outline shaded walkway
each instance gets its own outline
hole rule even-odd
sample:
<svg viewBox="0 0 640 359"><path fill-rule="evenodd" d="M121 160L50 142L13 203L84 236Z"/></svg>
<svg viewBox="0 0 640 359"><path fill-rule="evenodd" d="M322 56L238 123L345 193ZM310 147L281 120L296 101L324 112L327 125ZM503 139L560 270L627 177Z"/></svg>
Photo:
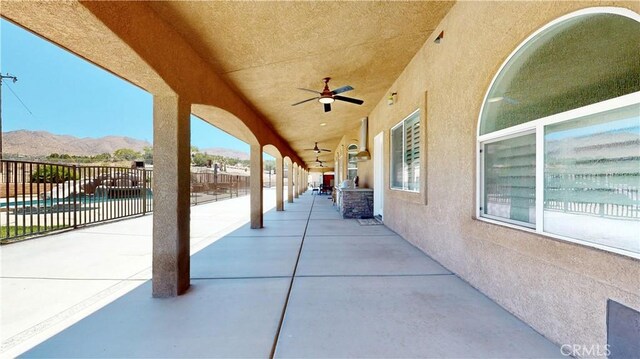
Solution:
<svg viewBox="0 0 640 359"><path fill-rule="evenodd" d="M247 224L192 256L192 287L184 296L166 299L152 299L150 283L145 284L25 354L30 357L267 357L274 351L278 357L561 357L558 348L384 226L361 226L356 220L342 220L326 197L304 194L296 203L287 205L285 212L272 211L266 214L263 229L251 230ZM291 281L293 285L287 301Z"/></svg>

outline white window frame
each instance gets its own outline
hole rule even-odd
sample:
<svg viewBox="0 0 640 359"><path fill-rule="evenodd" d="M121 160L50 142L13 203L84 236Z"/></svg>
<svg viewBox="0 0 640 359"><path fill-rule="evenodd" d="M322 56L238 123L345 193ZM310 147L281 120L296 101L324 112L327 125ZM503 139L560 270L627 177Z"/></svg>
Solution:
<svg viewBox="0 0 640 359"><path fill-rule="evenodd" d="M639 259L640 254L626 250L550 233L544 231L544 126L569 121L623 107L640 103L640 91L545 117L486 134L480 136L482 116L490 92L498 77L514 55L531 40L549 28L571 18L587 14L615 14L628 17L640 22L640 15L628 9L609 7L595 7L577 11L554 20L536 31L526 39L510 54L496 73L489 86L483 101L477 123L476 162L476 219L481 221L542 235L553 238ZM526 133L536 133L536 219L535 228L525 225L520 222L491 216L483 215L481 208L484 208L484 154L482 150L484 144L528 134Z"/></svg>
<svg viewBox="0 0 640 359"><path fill-rule="evenodd" d="M408 172L406 169L406 164L404 160L406 151L405 136L405 132L404 125L406 121L417 113L421 110L418 108L411 113L394 126L393 126L389 132L390 134L390 152L391 150L390 159L390 175L390 180L389 185L391 190L415 193L420 193L420 185L418 185L418 189L412 190L404 187L408 182ZM402 174L403 174L402 178L403 188L393 187L393 173L392 169L393 153L393 130L401 126L403 127L403 163L402 165L403 169ZM422 153L422 143L421 141L419 147ZM418 119L420 126L422 126L421 119ZM423 154L420 154L421 159Z"/></svg>

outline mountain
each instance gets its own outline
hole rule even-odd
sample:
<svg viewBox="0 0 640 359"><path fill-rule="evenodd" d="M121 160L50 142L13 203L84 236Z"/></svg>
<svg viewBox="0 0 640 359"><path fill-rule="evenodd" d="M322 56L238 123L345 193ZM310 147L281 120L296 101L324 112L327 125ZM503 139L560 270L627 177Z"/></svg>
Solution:
<svg viewBox="0 0 640 359"><path fill-rule="evenodd" d="M108 136L97 138L80 138L69 135L59 135L44 131L16 130L18 131L3 132L3 152L8 154L32 156L36 157L41 156L46 156L53 153L75 155L95 155L103 153L108 153L112 154L115 150L122 148L128 148L140 152L147 146L153 146L149 142L128 137L120 136ZM225 148L214 148L200 149L200 152L232 158L237 158L241 160L249 160L249 154L241 151Z"/></svg>
<svg viewBox="0 0 640 359"><path fill-rule="evenodd" d="M236 158L242 160L250 160L250 154L242 151L225 148L221 148L215 147L216 148L211 148L199 149L200 152L209 154L210 155L219 155L225 157L232 158Z"/></svg>
<svg viewBox="0 0 640 359"><path fill-rule="evenodd" d="M120 136L108 136L97 138L80 138L68 135L60 135L54 134L44 131L39 131L17 130L18 131L3 132L3 152L9 154L15 154L31 156L45 156L53 153L75 155L95 155L103 153L112 153L116 150L122 148L129 148L140 152L145 146L152 146L149 142L128 137Z"/></svg>

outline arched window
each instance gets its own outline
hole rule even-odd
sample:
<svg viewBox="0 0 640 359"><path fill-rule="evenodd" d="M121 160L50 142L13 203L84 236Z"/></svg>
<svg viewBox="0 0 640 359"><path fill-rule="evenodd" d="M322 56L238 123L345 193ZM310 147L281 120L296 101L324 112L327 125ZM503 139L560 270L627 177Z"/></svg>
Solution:
<svg viewBox="0 0 640 359"><path fill-rule="evenodd" d="M640 258L640 98L640 15L628 10L613 8L591 8L565 16L540 29L517 48L503 65L491 84L482 107L478 129L479 163L479 198L478 215L483 219L514 226L529 228L537 232Z"/></svg>
<svg viewBox="0 0 640 359"><path fill-rule="evenodd" d="M348 146L348 152L347 175L347 179L353 180L357 175L357 160L356 156L359 152L358 147L356 144L352 144Z"/></svg>

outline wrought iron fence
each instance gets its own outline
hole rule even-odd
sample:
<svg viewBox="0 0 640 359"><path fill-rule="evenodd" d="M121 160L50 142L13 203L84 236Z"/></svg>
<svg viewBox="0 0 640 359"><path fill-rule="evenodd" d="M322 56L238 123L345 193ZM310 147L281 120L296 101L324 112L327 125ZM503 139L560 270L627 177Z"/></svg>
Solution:
<svg viewBox="0 0 640 359"><path fill-rule="evenodd" d="M249 194L249 176L214 173L191 173L191 204L193 205L237 197Z"/></svg>
<svg viewBox="0 0 640 359"><path fill-rule="evenodd" d="M108 167L102 166L83 166L22 161L2 160L0 164L0 243L7 243L23 237L41 234L56 230L75 228L91 224L145 214L153 211L153 171L141 168ZM246 195L249 193L249 177L216 173L191 173L191 200L192 205Z"/></svg>

